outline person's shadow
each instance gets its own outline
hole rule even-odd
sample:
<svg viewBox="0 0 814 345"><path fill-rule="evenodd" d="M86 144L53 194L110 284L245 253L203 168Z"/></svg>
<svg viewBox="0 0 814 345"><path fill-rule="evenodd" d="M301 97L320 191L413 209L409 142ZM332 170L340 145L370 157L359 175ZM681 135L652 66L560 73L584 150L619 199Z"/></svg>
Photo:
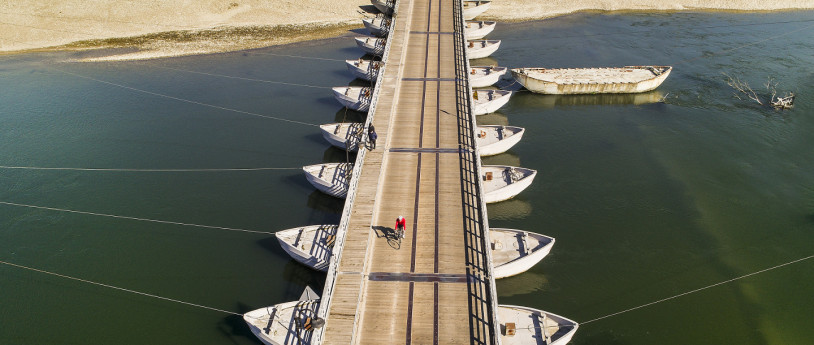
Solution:
<svg viewBox="0 0 814 345"><path fill-rule="evenodd" d="M372 228L376 234L377 238L385 238L387 241L389 246L396 250L400 249L401 239L396 232L394 228L382 226L373 226Z"/></svg>

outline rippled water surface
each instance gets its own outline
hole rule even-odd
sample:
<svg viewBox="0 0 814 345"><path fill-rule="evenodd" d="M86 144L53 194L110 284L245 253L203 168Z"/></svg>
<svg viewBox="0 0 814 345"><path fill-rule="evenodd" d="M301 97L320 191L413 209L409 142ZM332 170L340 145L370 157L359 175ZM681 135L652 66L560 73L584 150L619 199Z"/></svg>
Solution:
<svg viewBox="0 0 814 345"><path fill-rule="evenodd" d="M527 273L497 282L499 302L540 308L583 322L573 344L807 344L814 338L810 320L814 313L814 261L805 261L606 318L596 319L811 255L814 238L814 72L814 12L785 12L760 14L680 13L603 15L583 14L524 24L500 24L490 38L504 40L495 56L474 62L513 67L576 67L660 64L675 66L671 75L657 91L643 95L554 97L520 92L498 113L478 118L481 124L510 124L527 128L523 141L508 153L483 160L487 164L513 164L540 171L533 185L514 200L489 206L490 225L540 232L557 238L553 253ZM178 169L276 167L290 170L207 172L133 172L0 169L0 202L231 228L224 230L64 212L0 204L0 260L237 313L297 298L306 284L320 291L325 277L289 260L272 235L235 231L242 229L269 232L301 225L338 222L343 202L313 191L298 168L311 163L345 161L344 152L330 148L312 124L363 119L363 115L342 110L326 87L349 84L352 78L341 61L290 58L271 54L302 55L342 60L361 56L348 37L296 45L216 55L118 63L77 63L68 61L91 53L46 53L0 56L0 166ZM257 344L239 316L156 299L0 264L0 344ZM735 98L722 72L744 79L760 92L768 76L798 96L794 110L777 111ZM304 84L321 87L282 85L268 81Z"/></svg>

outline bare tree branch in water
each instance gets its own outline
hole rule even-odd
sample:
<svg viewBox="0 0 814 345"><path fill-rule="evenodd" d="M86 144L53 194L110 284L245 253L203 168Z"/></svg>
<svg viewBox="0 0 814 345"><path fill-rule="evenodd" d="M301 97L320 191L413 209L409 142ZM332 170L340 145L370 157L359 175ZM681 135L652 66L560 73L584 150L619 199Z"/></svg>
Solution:
<svg viewBox="0 0 814 345"><path fill-rule="evenodd" d="M773 77L768 77L767 81L764 85L766 89L769 104L764 103L763 99L750 86L747 82L743 81L736 77L731 76L726 73L722 72L723 75L727 77L727 84L737 91L734 95L739 99L744 99L740 97L743 95L761 105L770 105L777 109L787 109L793 107L794 96L794 92L786 92L785 96L781 97L777 97L777 87L780 83L775 81Z"/></svg>

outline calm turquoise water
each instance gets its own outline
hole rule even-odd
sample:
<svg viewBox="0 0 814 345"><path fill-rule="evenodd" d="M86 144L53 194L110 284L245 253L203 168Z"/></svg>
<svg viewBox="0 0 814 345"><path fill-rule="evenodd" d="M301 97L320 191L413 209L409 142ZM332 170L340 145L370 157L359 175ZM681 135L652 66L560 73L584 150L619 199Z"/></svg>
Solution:
<svg viewBox="0 0 814 345"><path fill-rule="evenodd" d="M814 11L761 14L677 13L607 15L583 14L537 22L499 26L490 37L504 40L500 51L482 62L510 66L570 67L669 64L676 68L657 93L636 97L547 97L520 91L500 113L482 117L480 123L507 123L528 128L523 141L509 153L485 159L486 164L515 164L540 170L534 185L517 199L488 207L491 226L532 230L558 238L552 254L526 274L498 281L499 303L538 307L583 322L814 254L814 113L813 109ZM363 118L359 113L344 113L326 88L306 88L184 72L176 69L328 87L348 84L352 79L341 61L295 59L265 54L301 55L350 60L360 56L349 37L229 54L117 63L74 63L65 61L91 53L28 54L0 58L0 166L164 169L268 167L295 168L314 163L345 160L345 154L324 143L316 127L278 121L164 98L80 77L76 74L151 92L244 111L316 124ZM239 313L296 298L306 284L321 290L325 277L289 260L271 235L199 228L0 205L0 260ZM0 201L92 212L271 232L300 225L338 222L343 202L314 192L298 169L248 172L103 172L0 169ZM0 265L0 344L254 344L258 343L239 317ZM580 326L572 344L809 344L814 337L810 319L814 314L814 261L806 261ZM757 89L770 76L798 95L794 110L778 112L734 97L721 71L748 81ZM732 52L726 50L767 40ZM647 102L666 96L666 103Z"/></svg>

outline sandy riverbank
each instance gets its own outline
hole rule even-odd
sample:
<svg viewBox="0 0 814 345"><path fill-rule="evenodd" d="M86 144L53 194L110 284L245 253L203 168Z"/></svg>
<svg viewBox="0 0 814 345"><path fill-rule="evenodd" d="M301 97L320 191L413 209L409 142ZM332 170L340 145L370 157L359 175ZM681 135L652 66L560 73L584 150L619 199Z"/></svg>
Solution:
<svg viewBox="0 0 814 345"><path fill-rule="evenodd" d="M361 28L361 19L373 16L369 0L59 0L17 0L0 3L0 53L46 49L79 49L131 47L139 51L102 58L108 60L137 59L231 51L337 36L355 28ZM610 11L633 10L724 10L757 11L799 9L814 9L814 0L621 0L613 1L589 0L495 0L484 18L502 21L518 21L539 19L586 10Z"/></svg>

